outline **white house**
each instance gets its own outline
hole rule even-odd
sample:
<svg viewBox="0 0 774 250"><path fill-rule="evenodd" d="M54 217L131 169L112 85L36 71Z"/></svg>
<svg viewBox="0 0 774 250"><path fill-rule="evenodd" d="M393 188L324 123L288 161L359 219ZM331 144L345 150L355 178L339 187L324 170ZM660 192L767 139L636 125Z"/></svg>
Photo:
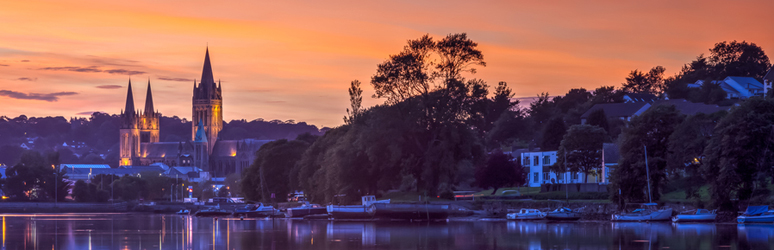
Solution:
<svg viewBox="0 0 774 250"><path fill-rule="evenodd" d="M730 76L720 81L713 81L713 83L720 84L720 86L727 94L726 98L731 99L744 99L749 98L755 96L763 96L765 91L764 90L764 85L755 79L751 77L746 77ZM695 88L701 87L705 81L699 79L696 83L692 84L688 84L688 87Z"/></svg>
<svg viewBox="0 0 774 250"><path fill-rule="evenodd" d="M584 177L582 173L571 173L559 174L549 171L550 166L557 162L557 151L540 151L538 152L522 152L521 154L522 166L528 174L527 181L529 187L540 187L541 184L562 183L584 183ZM588 182L592 182L592 178L590 178ZM569 182L565 180L569 178Z"/></svg>
<svg viewBox="0 0 774 250"><path fill-rule="evenodd" d="M774 84L774 67L772 67L767 73L764 77L763 82L764 80L764 91L763 89L764 96L766 96L768 91L771 91Z"/></svg>

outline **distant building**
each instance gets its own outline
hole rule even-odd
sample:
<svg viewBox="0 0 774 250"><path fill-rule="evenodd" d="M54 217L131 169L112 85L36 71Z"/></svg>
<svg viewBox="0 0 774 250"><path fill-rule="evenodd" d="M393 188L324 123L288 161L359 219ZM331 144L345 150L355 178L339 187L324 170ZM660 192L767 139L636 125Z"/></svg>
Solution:
<svg viewBox="0 0 774 250"><path fill-rule="evenodd" d="M726 92L726 99L744 99L756 96L764 96L764 85L754 78L752 77L729 76L722 80L718 81L712 81L712 83L719 84L722 89ZM706 82L703 80L699 80L692 84L688 84L688 88L699 88ZM767 76L767 77L771 74L771 70Z"/></svg>
<svg viewBox="0 0 774 250"><path fill-rule="evenodd" d="M601 177L600 183L610 183L610 172L616 168L617 168L620 157L619 149L617 144L611 143L603 143L603 150L602 155L603 153L602 169L600 177Z"/></svg>
<svg viewBox="0 0 774 250"><path fill-rule="evenodd" d="M657 96L653 94L643 93L628 93L624 94L623 99L625 103L629 103L642 102L651 103L657 100L658 98Z"/></svg>
<svg viewBox="0 0 774 250"><path fill-rule="evenodd" d="M143 166L159 162L172 167L180 166L195 167L209 173L212 177L223 176L233 173L239 173L250 164L258 148L270 140L220 140L218 136L223 127L222 89L220 83L215 84L208 50L206 50L203 69L199 84L194 81L192 104L192 135L191 140L183 142L159 142L159 119L162 115L154 109L150 81L148 83L144 110L135 110L132 89L130 80L128 88L125 108L121 113L120 144L120 166L127 166L132 165Z"/></svg>
<svg viewBox="0 0 774 250"><path fill-rule="evenodd" d="M654 107L662 105L670 105L675 106L676 110L685 115L694 115L699 113L710 114L721 111L726 111L730 110L731 106L723 106L713 105L701 103L695 103L688 101L684 99L672 99L670 100L660 100L656 101L651 105Z"/></svg>
<svg viewBox="0 0 774 250"><path fill-rule="evenodd" d="M610 119L618 119L626 121L630 121L633 116L639 115L651 107L651 103L647 102L631 102L629 103L606 103L596 104L591 108L581 115L581 123L586 124L587 120L591 113L601 109L604 110L605 115Z"/></svg>

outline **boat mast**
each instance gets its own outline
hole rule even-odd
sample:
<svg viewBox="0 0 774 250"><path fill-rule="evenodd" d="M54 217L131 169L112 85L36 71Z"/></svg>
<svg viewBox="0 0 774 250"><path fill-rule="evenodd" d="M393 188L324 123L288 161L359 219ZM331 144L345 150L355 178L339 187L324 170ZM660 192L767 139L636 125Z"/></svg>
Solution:
<svg viewBox="0 0 774 250"><path fill-rule="evenodd" d="M648 193L649 203L652 203L651 189L650 184L650 180L649 169L647 159L647 149L646 145L643 145L645 154L645 158L646 174L648 190Z"/></svg>
<svg viewBox="0 0 774 250"><path fill-rule="evenodd" d="M568 176L566 175L568 167L567 169L566 151L566 149L565 148L564 153L564 159L563 166L565 170L564 173L565 180L564 180L566 195L566 202L569 207L568 191L569 187L568 183L569 179L567 178Z"/></svg>

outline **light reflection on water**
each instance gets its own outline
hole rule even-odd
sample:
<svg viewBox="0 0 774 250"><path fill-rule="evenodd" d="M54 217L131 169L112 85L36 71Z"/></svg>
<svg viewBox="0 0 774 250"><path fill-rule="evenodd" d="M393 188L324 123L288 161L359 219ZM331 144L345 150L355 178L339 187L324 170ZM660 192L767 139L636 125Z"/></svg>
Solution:
<svg viewBox="0 0 774 250"><path fill-rule="evenodd" d="M45 214L25 215L2 215L2 249L107 249L361 249L550 249L715 249L719 248L742 249L774 249L774 224L747 225L723 224L621 223L599 222L569 222L565 223L500 221L412 223L406 222L337 222L277 219L273 220L220 218L220 219L172 215L134 214L105 214L87 215L81 214L49 215Z"/></svg>

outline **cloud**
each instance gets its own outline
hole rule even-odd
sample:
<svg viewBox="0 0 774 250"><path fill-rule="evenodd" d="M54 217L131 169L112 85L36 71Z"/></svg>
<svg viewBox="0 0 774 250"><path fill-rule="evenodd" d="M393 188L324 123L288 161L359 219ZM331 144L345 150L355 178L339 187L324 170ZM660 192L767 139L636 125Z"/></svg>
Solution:
<svg viewBox="0 0 774 250"><path fill-rule="evenodd" d="M18 81L37 81L37 78L21 77L22 78L17 78Z"/></svg>
<svg viewBox="0 0 774 250"><path fill-rule="evenodd" d="M143 71L138 71L122 69L111 69L103 70L96 66L83 67L75 66L66 66L64 67L51 67L39 68L38 70L66 71L83 72L92 73L96 73L103 72L111 74L134 75L147 73Z"/></svg>
<svg viewBox="0 0 774 250"><path fill-rule="evenodd" d="M9 66L11 65L5 64L0 64L0 66Z"/></svg>
<svg viewBox="0 0 774 250"><path fill-rule="evenodd" d="M169 77L159 76L158 78L159 80L172 81L188 82L192 82L193 80L194 79L182 78Z"/></svg>
<svg viewBox="0 0 774 250"><path fill-rule="evenodd" d="M82 112L79 112L75 114L78 115L90 116L94 113L98 112L102 112L100 111L86 111Z"/></svg>
<svg viewBox="0 0 774 250"><path fill-rule="evenodd" d="M96 88L105 89L115 89L122 88L122 86L120 85L98 85L100 86L96 86Z"/></svg>
<svg viewBox="0 0 774 250"><path fill-rule="evenodd" d="M21 60L21 62L30 62L30 60Z"/></svg>
<svg viewBox="0 0 774 250"><path fill-rule="evenodd" d="M85 72L102 72L102 70L98 69L97 66L83 67L71 66L67 66L69 67L51 67L41 68L38 70L43 70L62 71L66 71Z"/></svg>
<svg viewBox="0 0 774 250"><path fill-rule="evenodd" d="M4 96L15 99L32 100L38 100L50 102L54 102L58 101L60 96L64 96L77 95L77 92L58 92L45 94L39 93L23 93L14 91L6 90L0 90L0 96Z"/></svg>
<svg viewBox="0 0 774 250"><path fill-rule="evenodd" d="M142 71L137 71L121 69L111 69L109 70L104 70L104 72L111 74L133 75L142 74L147 73Z"/></svg>

